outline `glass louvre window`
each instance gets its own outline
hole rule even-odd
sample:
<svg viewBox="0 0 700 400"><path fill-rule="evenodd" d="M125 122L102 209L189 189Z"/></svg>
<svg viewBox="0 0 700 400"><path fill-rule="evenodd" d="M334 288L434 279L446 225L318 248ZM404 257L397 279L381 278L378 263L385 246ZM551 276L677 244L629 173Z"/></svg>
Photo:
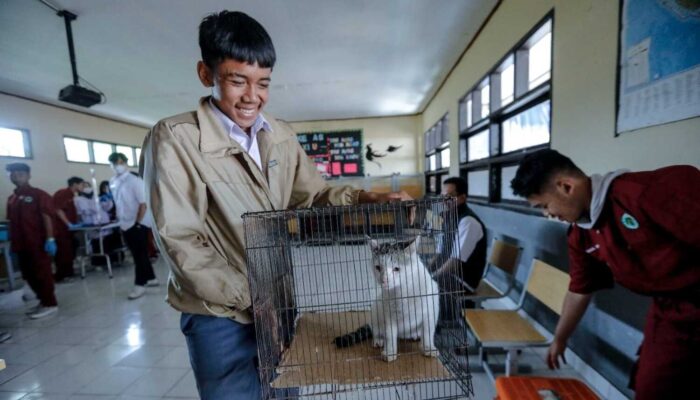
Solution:
<svg viewBox="0 0 700 400"><path fill-rule="evenodd" d="M489 157L489 130L484 130L468 138L468 161L473 161Z"/></svg>
<svg viewBox="0 0 700 400"><path fill-rule="evenodd" d="M528 58L528 89L532 89L550 79L551 69L551 49L552 37L551 32L548 32L530 47Z"/></svg>
<svg viewBox="0 0 700 400"><path fill-rule="evenodd" d="M489 110L490 104L490 86L488 80L486 80L484 86L481 87L480 90L481 105L480 118L484 118L488 116L490 109Z"/></svg>
<svg viewBox="0 0 700 400"><path fill-rule="evenodd" d="M479 170L477 171L472 171L468 172L467 176L468 186L468 195L471 196L488 197L489 189L489 170Z"/></svg>
<svg viewBox="0 0 700 400"><path fill-rule="evenodd" d="M110 164L108 159L110 155L114 152L111 144L99 142L93 142L93 146L94 163L99 164ZM128 158L129 154L126 154Z"/></svg>
<svg viewBox="0 0 700 400"><path fill-rule="evenodd" d="M505 120L502 124L503 146L502 153L507 153L513 151L550 142L550 101L548 100Z"/></svg>
<svg viewBox="0 0 700 400"><path fill-rule="evenodd" d="M504 68L500 75L500 86L501 92L500 94L501 106L504 106L512 102L514 98L515 82L515 64L511 62L508 66Z"/></svg>
<svg viewBox="0 0 700 400"><path fill-rule="evenodd" d="M430 156L430 160L429 171L433 171L437 170L437 158L436 154L434 154Z"/></svg>
<svg viewBox="0 0 700 400"><path fill-rule="evenodd" d="M4 128L0 127L0 156L16 157L21 158L28 158L31 156L27 152L29 145L27 136L22 130L16 129Z"/></svg>
<svg viewBox="0 0 700 400"><path fill-rule="evenodd" d="M68 161L90 163L90 157L89 142L86 140L64 137L64 146L66 157Z"/></svg>
<svg viewBox="0 0 700 400"><path fill-rule="evenodd" d="M447 147L440 152L441 156L441 167L444 168L449 168L450 166L450 149L451 148Z"/></svg>

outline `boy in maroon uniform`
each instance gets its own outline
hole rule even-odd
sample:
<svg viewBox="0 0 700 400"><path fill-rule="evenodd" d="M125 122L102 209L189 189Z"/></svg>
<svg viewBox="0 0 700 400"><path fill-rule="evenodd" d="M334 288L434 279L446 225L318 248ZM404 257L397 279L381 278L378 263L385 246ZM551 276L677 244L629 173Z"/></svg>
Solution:
<svg viewBox="0 0 700 400"><path fill-rule="evenodd" d="M77 177L72 177L67 180L68 186L57 191L53 196L54 205L56 210L54 232L56 238L57 248L57 253L54 259L56 266L55 282L61 282L65 279L70 280L74 275L74 270L73 266L75 257L75 249L74 236L70 229L79 226L78 221L78 216L74 201L75 197L81 192L84 186L84 179Z"/></svg>
<svg viewBox="0 0 700 400"><path fill-rule="evenodd" d="M11 250L17 254L20 268L24 279L36 294L41 303L27 313L31 319L43 318L55 313L58 309L54 291L54 285L51 268L51 256L55 256L57 247L53 234L53 227L54 209L52 197L47 193L29 185L30 169L28 165L21 163L15 163L5 166L11 181L16 187L15 191L9 198L7 206L7 217L10 222L10 230Z"/></svg>
<svg viewBox="0 0 700 400"><path fill-rule="evenodd" d="M681 398L689 392L697 376L696 361L700 355L700 170L691 166L671 166L653 171L639 172L616 171L605 175L586 176L570 159L553 150L542 150L524 158L511 184L514 194L527 198L530 204L543 210L544 214L572 223L568 237L570 286L548 355L549 368L559 368L559 358L563 359L567 340L584 314L594 291L612 287L615 282L635 292L652 297L653 302L648 314L638 361L631 383L638 399L662 399Z"/></svg>

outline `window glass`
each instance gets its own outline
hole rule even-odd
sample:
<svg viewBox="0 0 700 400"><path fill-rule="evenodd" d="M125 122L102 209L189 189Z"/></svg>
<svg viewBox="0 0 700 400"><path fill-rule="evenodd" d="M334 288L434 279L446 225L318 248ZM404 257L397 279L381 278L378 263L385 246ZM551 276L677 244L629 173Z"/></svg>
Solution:
<svg viewBox="0 0 700 400"><path fill-rule="evenodd" d="M468 172L467 176L468 186L468 196L475 196L488 197L489 188L488 181L489 181L488 170L479 170L477 171L472 171Z"/></svg>
<svg viewBox="0 0 700 400"><path fill-rule="evenodd" d="M79 162L83 162L90 163L90 158L89 145L87 140L77 139L72 138L64 137L63 141L67 159L68 161Z"/></svg>
<svg viewBox="0 0 700 400"><path fill-rule="evenodd" d="M27 158L26 150L25 141L25 136L23 131L15 129L4 128L0 127L0 156L5 156Z"/></svg>
<svg viewBox="0 0 700 400"><path fill-rule="evenodd" d="M481 159L489 157L489 134L488 130L484 130L468 138L468 161L472 161Z"/></svg>
<svg viewBox="0 0 700 400"><path fill-rule="evenodd" d="M113 153L113 148L112 144L105 143L99 142L93 142L92 147L93 147L94 163L99 164L109 164L109 159L108 161L109 156ZM126 154L130 159L129 154Z"/></svg>
<svg viewBox="0 0 700 400"><path fill-rule="evenodd" d="M541 144L548 143L550 139L550 101L548 100L507 119L502 123L503 153L507 153L516 150Z"/></svg>

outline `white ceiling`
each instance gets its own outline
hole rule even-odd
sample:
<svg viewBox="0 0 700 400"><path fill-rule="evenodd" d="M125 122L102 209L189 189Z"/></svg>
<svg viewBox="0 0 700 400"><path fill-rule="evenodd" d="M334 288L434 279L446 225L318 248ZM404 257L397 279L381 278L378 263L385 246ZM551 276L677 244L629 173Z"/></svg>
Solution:
<svg viewBox="0 0 700 400"><path fill-rule="evenodd" d="M49 0L54 4L78 14L73 29L79 74L108 95L106 104L93 106L88 112L149 126L163 117L194 109L198 97L208 94L196 77L195 66L200 57L197 41L197 28L202 17L211 12L227 9L244 11L262 23L271 35L277 51L277 63L274 71L268 110L281 118L293 121L403 115L421 111L497 2L493 0L332 0L261 0L255 1L195 0ZM38 0L0 0L0 91L87 111L56 100L59 90L72 80L63 20Z"/></svg>

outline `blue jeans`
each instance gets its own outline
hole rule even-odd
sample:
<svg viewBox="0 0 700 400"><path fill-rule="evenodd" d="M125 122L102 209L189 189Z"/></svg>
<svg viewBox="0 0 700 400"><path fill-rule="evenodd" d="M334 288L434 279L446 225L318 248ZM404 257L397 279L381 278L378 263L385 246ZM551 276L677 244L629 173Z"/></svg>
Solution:
<svg viewBox="0 0 700 400"><path fill-rule="evenodd" d="M186 338L189 352L190 361L195 377L200 398L204 400L244 400L259 399L261 395L261 390L257 368L257 349L254 324L242 324L227 318L182 313L181 318L181 329Z"/></svg>

